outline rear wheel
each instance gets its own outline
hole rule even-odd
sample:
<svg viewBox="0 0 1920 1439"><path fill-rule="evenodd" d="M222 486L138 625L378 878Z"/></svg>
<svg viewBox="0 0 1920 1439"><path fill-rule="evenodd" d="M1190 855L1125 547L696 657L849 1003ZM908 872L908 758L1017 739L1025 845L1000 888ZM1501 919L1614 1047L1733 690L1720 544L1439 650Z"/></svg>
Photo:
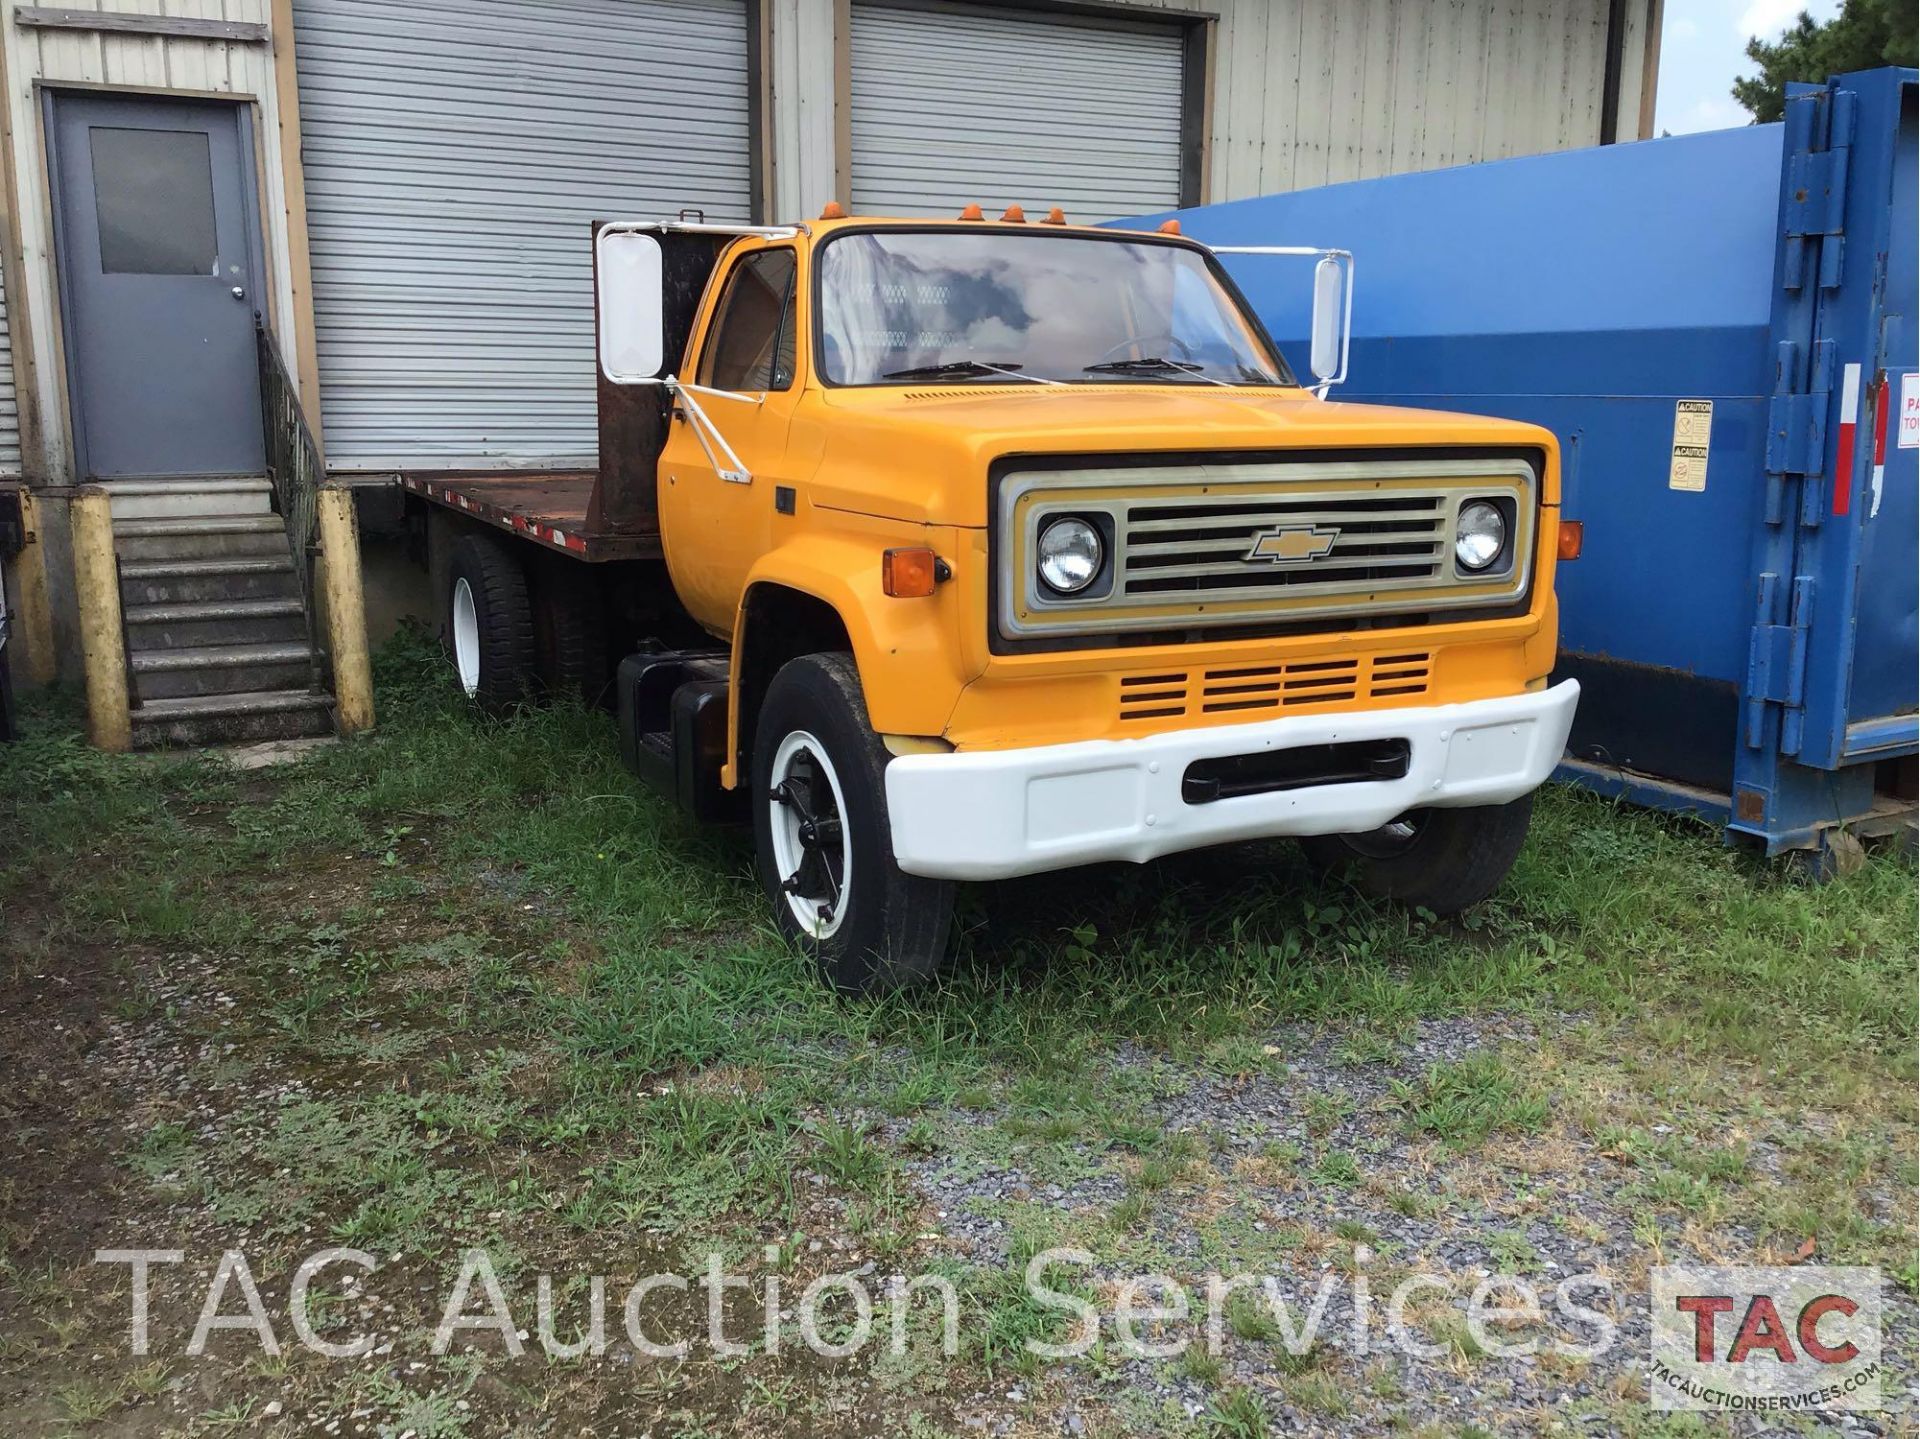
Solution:
<svg viewBox="0 0 1920 1439"><path fill-rule="evenodd" d="M1306 838L1301 842L1311 862L1327 871L1351 869L1359 886L1369 893L1441 915L1455 914L1488 898L1506 877L1525 842L1534 797L1530 794L1504 805L1410 811L1387 825L1369 832Z"/></svg>
<svg viewBox="0 0 1920 1439"><path fill-rule="evenodd" d="M894 861L884 781L888 753L870 725L852 656L837 653L803 656L784 665L769 686L755 730L753 788L758 873L781 932L812 955L827 980L844 993L859 994L889 991L930 976L944 957L953 904L952 884L908 875Z"/></svg>
<svg viewBox="0 0 1920 1439"><path fill-rule="evenodd" d="M533 629L525 575L516 557L488 536L463 535L452 551L449 569L447 637L459 683L464 693L488 714L503 715L527 699L533 670Z"/></svg>
<svg viewBox="0 0 1920 1439"><path fill-rule="evenodd" d="M543 692L552 698L577 697L590 708L603 702L611 677L608 659L606 612L583 565L563 561L542 565L530 577L535 669Z"/></svg>

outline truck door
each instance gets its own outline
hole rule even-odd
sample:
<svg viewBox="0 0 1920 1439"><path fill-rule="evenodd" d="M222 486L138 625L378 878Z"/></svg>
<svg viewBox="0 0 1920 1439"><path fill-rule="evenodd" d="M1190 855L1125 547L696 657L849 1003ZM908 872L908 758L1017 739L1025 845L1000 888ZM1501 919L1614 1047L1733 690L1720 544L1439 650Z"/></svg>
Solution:
<svg viewBox="0 0 1920 1439"><path fill-rule="evenodd" d="M745 479L723 478L724 450L703 443L684 396L676 397L673 422L660 460L659 505L664 551L676 591L689 612L710 632L731 638L736 607L750 566L769 547L776 487L793 483L786 439L798 395L798 256L793 246L772 246L747 252L731 266L707 324L697 334L697 351L682 378L727 394L694 393L692 398L740 461Z"/></svg>

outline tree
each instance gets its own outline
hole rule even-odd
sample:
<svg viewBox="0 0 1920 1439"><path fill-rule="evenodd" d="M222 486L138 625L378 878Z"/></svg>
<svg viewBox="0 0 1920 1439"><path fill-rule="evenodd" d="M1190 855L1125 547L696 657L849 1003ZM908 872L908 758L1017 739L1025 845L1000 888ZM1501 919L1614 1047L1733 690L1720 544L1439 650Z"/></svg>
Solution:
<svg viewBox="0 0 1920 1439"><path fill-rule="evenodd" d="M1780 120L1784 113L1786 83L1795 81L1823 83L1833 75L1891 64L1914 66L1920 57L1920 27L1916 26L1912 0L1845 0L1840 15L1821 25L1803 10L1792 27L1771 43L1756 37L1749 40L1745 53L1761 68L1759 77L1734 80L1732 95L1760 123Z"/></svg>

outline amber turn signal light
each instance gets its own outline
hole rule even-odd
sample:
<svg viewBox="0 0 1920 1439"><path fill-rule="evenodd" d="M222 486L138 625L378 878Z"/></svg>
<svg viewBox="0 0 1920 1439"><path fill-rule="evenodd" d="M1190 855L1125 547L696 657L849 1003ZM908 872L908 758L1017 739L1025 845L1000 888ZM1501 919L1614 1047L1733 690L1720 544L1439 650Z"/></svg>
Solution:
<svg viewBox="0 0 1920 1439"><path fill-rule="evenodd" d="M924 547L901 547L884 550L882 566L883 592L890 597L924 597L933 595L939 576L939 563L933 549Z"/></svg>
<svg viewBox="0 0 1920 1439"><path fill-rule="evenodd" d="M1579 559L1582 550L1583 538L1583 522L1577 521L1561 520L1558 530L1557 552L1559 560L1568 561Z"/></svg>

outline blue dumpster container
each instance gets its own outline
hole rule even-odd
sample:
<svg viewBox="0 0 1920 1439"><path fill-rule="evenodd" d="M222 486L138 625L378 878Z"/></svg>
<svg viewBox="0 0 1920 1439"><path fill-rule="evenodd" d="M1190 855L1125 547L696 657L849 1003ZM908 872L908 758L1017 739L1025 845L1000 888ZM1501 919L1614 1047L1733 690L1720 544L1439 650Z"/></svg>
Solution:
<svg viewBox="0 0 1920 1439"><path fill-rule="evenodd" d="M1216 245L1307 244L1351 249L1357 266L1350 381L1335 396L1510 416L1553 428L1563 443L1564 517L1583 526L1582 554L1560 569L1562 671L1584 683L1564 776L1643 803L1706 814L1767 849L1824 852L1838 827L1870 828L1911 807L1917 733L1916 456L1920 456L1920 375L1916 375L1916 71L1883 69L1793 89L1784 123L1391 177L1177 212L1186 233ZM1306 373L1307 271L1287 261L1237 255L1225 261L1300 373Z"/></svg>

